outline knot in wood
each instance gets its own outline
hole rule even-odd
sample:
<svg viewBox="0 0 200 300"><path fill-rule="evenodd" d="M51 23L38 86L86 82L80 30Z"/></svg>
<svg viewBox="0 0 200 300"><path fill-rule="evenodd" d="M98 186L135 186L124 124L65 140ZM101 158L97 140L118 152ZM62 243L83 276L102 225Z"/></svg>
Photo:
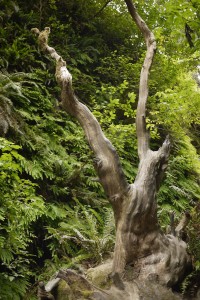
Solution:
<svg viewBox="0 0 200 300"><path fill-rule="evenodd" d="M111 201L113 202L117 202L120 198L120 194L116 194L112 196L111 197Z"/></svg>
<svg viewBox="0 0 200 300"><path fill-rule="evenodd" d="M103 164L102 160L99 158L94 158L93 161L96 167L98 168L102 168Z"/></svg>
<svg viewBox="0 0 200 300"><path fill-rule="evenodd" d="M66 67L66 63L62 58L61 56L60 56L56 63L56 71L55 76L58 83L63 86L63 85L67 85L72 84L72 77L70 73Z"/></svg>

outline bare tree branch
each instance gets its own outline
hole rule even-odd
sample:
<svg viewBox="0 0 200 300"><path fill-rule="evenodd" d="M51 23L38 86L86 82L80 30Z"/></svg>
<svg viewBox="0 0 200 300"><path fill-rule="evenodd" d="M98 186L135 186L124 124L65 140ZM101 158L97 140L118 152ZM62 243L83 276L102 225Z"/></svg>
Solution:
<svg viewBox="0 0 200 300"><path fill-rule="evenodd" d="M39 282L38 288L38 292L37 295L39 300L47 300L47 299L51 300L55 300L54 296L51 293L46 291L45 286L43 282Z"/></svg>
<svg viewBox="0 0 200 300"><path fill-rule="evenodd" d="M59 278L53 278L47 282L45 286L45 290L48 292L51 292L59 283L61 279Z"/></svg>
<svg viewBox="0 0 200 300"><path fill-rule="evenodd" d="M185 229L189 222L191 218L190 213L187 211L186 211L180 221L175 230L176 235L179 236L180 236L182 231Z"/></svg>
<svg viewBox="0 0 200 300"><path fill-rule="evenodd" d="M112 0L107 0L105 3L100 9L94 16L95 17L97 17L107 6Z"/></svg>
<svg viewBox="0 0 200 300"><path fill-rule="evenodd" d="M71 284L76 278L76 282L78 279L80 283L81 282L84 283L86 287L90 290L91 290L95 289L100 291L104 293L105 294L109 295L108 293L99 287L98 287L90 282L83 276L77 273L74 270L68 269L64 270L59 270L57 274L57 278L60 278L64 280L69 284Z"/></svg>
<svg viewBox="0 0 200 300"><path fill-rule="evenodd" d="M190 47L191 48L195 47L194 46L194 44L192 40L192 35L190 34L194 32L186 22L185 27L185 35L187 40Z"/></svg>
<svg viewBox="0 0 200 300"><path fill-rule="evenodd" d="M174 219L175 215L173 211L171 211L169 215L170 217L170 232L173 236L177 235L175 233L175 224Z"/></svg>
<svg viewBox="0 0 200 300"><path fill-rule="evenodd" d="M113 206L114 212L117 211L124 198L122 196L128 189L129 185L126 180L116 151L109 140L105 137L97 120L86 106L80 102L74 93L72 86L72 77L67 68L66 63L56 51L56 50L48 45L48 37L50 33L50 28L46 27L44 31L40 32L37 28L33 28L31 31L38 35L38 42L40 49L50 55L56 62L56 74L55 72L56 79L61 88L61 98L62 102L61 104L64 110L76 118L81 125L84 131L90 147L95 155L94 163L101 183Z"/></svg>
<svg viewBox="0 0 200 300"><path fill-rule="evenodd" d="M138 154L140 159L145 156L146 153L149 148L149 134L146 128L146 120L145 122L146 114L146 104L148 96L148 78L154 55L156 48L156 43L154 35L150 30L147 25L137 12L132 0L125 0L130 14L133 19L144 36L147 48L146 56L143 65L140 76L139 97L137 109L136 122L137 133L138 145Z"/></svg>

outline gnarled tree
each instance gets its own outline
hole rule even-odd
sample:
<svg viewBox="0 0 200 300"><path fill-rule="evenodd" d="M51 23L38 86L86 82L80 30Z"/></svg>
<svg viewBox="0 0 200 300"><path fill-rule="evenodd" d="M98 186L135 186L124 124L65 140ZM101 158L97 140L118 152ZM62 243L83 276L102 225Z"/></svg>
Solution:
<svg viewBox="0 0 200 300"><path fill-rule="evenodd" d="M170 148L170 142L168 137L157 151L150 150L149 137L149 133L147 129L145 120L146 114L146 106L148 95L148 78L153 59L156 49L156 43L154 35L137 12L135 7L131 0L125 0L130 14L144 37L146 44L147 50L141 72L136 121L136 127L138 146L139 164L137 176L133 184L129 184L126 180L116 151L109 140L105 137L97 120L86 106L80 102L73 90L72 83L72 77L67 68L65 62L56 50L48 45L48 37L50 33L50 28L46 27L41 33L38 29L32 29L38 36L38 40L41 50L49 54L56 62L56 79L61 88L61 92L62 108L77 119L85 132L86 138L95 156L94 163L97 174L112 206L114 213L116 229L116 240L114 254L112 272L114 278L116 274L121 274L128 263L139 271L139 278L144 279L155 274L161 283L172 287L183 275L190 260L186 250L186 244L180 239L179 234L187 222L188 216L186 215L179 225L167 235L162 232L158 223L157 213L156 194L160 186L167 165Z"/></svg>

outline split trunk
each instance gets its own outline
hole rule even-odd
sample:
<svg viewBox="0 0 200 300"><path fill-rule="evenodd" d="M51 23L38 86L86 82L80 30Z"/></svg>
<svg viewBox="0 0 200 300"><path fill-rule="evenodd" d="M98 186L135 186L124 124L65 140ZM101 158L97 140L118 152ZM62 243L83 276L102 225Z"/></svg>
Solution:
<svg viewBox="0 0 200 300"><path fill-rule="evenodd" d="M156 44L154 36L144 21L138 14L131 0L125 0L131 16L144 36L147 48L146 56L141 71L136 123L138 146L139 164L138 173L134 183L130 185L126 180L120 162L118 155L109 140L105 137L97 120L86 106L80 102L74 93L72 86L72 76L67 70L65 61L57 54L56 50L48 45L48 38L50 31L50 27L41 32L37 29L32 30L38 34L39 47L56 61L56 79L61 88L61 104L63 109L77 119L85 132L86 138L95 156L94 164L101 183L106 193L114 211L116 230L116 240L114 254L112 273L113 278L120 277L127 265L132 266L134 273L137 269L139 279L145 279L153 276L166 285L171 286L178 282L184 274L186 268L190 261L186 248L186 244L180 238L180 232L187 223L188 218L185 215L185 221L181 223L176 229L172 228L171 234L166 235L162 232L158 223L157 214L156 194L160 186L167 164L169 155L170 145L168 137L157 151L151 151L149 144L149 134L145 124L146 110L146 104L148 96L148 77L156 48Z"/></svg>

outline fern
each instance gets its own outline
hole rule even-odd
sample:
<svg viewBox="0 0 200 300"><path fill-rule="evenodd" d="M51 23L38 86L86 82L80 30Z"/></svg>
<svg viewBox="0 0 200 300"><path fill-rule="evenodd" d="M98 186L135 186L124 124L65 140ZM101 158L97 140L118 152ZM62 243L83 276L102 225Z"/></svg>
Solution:
<svg viewBox="0 0 200 300"><path fill-rule="evenodd" d="M25 294L26 291L29 285L28 281L24 278L15 278L11 276L7 276L6 274L0 274L1 292L1 297L2 299L11 300L21 300Z"/></svg>
<svg viewBox="0 0 200 300"><path fill-rule="evenodd" d="M33 275L33 273L29 268L29 264L32 263L33 255L27 251L35 240L35 235L33 231L33 226L40 216L45 215L45 205L43 200L41 197L37 196L35 191L36 185L27 180L21 178L22 169L20 163L24 158L17 152L20 150L20 146L14 144L1 137L0 140L0 163L1 167L0 176L0 203L1 207L0 212L0 227L1 231L0 238L0 256L1 268L0 285L3 289L2 293L9 293L5 299L20 299L28 286L29 277Z"/></svg>
<svg viewBox="0 0 200 300"><path fill-rule="evenodd" d="M112 210L107 208L100 214L89 206L85 206L79 203L79 202L76 198L76 206L71 210L68 206L66 212L66 218L67 222L63 221L59 223L59 227L55 229L48 227L48 231L51 236L47 237L52 239L51 245L54 245L56 239L60 244L59 250L63 251L63 255L65 254L74 256L74 260L80 261L80 258L86 255L87 259L91 260L95 263L102 261L103 257L109 252L113 250L114 242L115 238L114 221Z"/></svg>
<svg viewBox="0 0 200 300"><path fill-rule="evenodd" d="M169 163L169 165L166 173L166 177L159 191L158 195L159 215L162 227L165 227L169 221L169 212L173 210L178 217L182 211L191 210L198 202L200 198L200 188L198 183L198 179L200 175L200 164L197 158L196 149L192 145L188 136L182 138L181 142L176 142L174 149L174 154Z"/></svg>

